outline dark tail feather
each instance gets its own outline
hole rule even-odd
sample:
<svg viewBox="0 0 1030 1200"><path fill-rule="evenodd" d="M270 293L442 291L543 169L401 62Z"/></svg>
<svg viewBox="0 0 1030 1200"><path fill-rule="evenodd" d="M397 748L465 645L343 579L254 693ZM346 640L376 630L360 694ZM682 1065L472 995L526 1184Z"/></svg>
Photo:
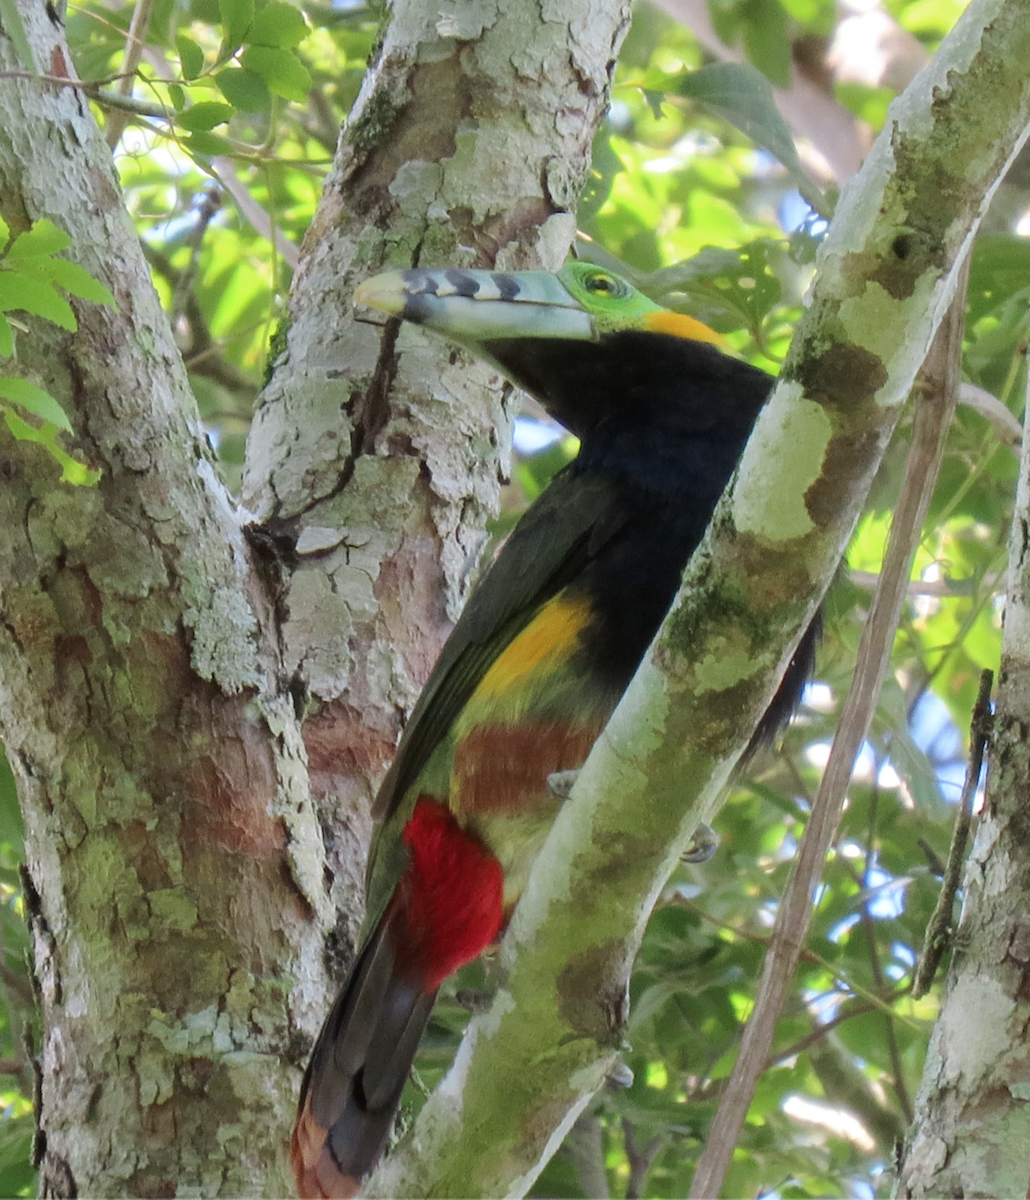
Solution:
<svg viewBox="0 0 1030 1200"><path fill-rule="evenodd" d="M291 1145L291 1160L299 1197L350 1197L356 1195L362 1178L373 1169L385 1144L423 1030L433 1006L436 990L427 993L398 967L392 928L397 910L390 906L366 943L324 1023L305 1074Z"/></svg>

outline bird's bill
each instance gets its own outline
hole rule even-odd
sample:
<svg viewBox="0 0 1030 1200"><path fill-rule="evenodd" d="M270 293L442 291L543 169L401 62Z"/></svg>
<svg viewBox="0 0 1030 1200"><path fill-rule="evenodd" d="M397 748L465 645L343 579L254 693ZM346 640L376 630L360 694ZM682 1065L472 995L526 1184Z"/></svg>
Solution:
<svg viewBox="0 0 1030 1200"><path fill-rule="evenodd" d="M360 283L354 294L355 302L420 325L456 341L478 345L497 339L530 337L593 340L597 337L593 318L556 275L534 271L513 274L480 270L438 269L411 269L386 272Z"/></svg>

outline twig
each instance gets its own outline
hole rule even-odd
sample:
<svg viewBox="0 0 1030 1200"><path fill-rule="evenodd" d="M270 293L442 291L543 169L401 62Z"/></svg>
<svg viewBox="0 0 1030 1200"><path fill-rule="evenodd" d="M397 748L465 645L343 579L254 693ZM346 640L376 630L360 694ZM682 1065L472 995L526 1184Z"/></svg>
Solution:
<svg viewBox="0 0 1030 1200"><path fill-rule="evenodd" d="M823 864L836 831L855 758L867 733L889 659L894 635L938 470L958 393L961 339L969 261L961 271L954 299L934 339L921 374L924 383L917 407L905 480L896 511L880 579L860 643L853 680L818 793L777 918L754 1009L745 1031L727 1091L714 1119L691 1185L691 1198L718 1196L759 1077L768 1057L780 1011L807 936L814 899Z"/></svg>
<svg viewBox="0 0 1030 1200"><path fill-rule="evenodd" d="M146 41L154 0L136 0L132 10L131 22L127 35L123 73L118 85L118 93L123 97L131 97L135 73L139 65ZM123 108L108 113L105 127L104 136L109 149L114 150L129 122L129 115Z"/></svg>
<svg viewBox="0 0 1030 1200"><path fill-rule="evenodd" d="M195 223L186 240L190 250L190 257L180 274L175 286L169 310L169 319L174 329L187 304L187 298L193 293L193 286L199 267L202 243L209 226L221 207L222 201L222 193L216 186L209 186L197 196L194 208L196 216Z"/></svg>
<svg viewBox="0 0 1030 1200"><path fill-rule="evenodd" d="M786 1062L804 1052L824 1039L837 1028L848 1021L875 1011L875 1005L862 1001L846 1009L843 1005L836 1016L817 1025L815 1029L787 1047L770 1056L765 1065L766 1070Z"/></svg>
<svg viewBox="0 0 1030 1200"><path fill-rule="evenodd" d="M950 931L955 898L958 891L971 822L973 801L990 735L992 720L990 697L993 684L993 672L985 669L981 674L980 685L971 720L970 755L941 887L935 908L927 928L922 952L913 983L913 996L920 999L932 985L942 957L950 941Z"/></svg>
<svg viewBox="0 0 1030 1200"><path fill-rule="evenodd" d="M623 1118L623 1125L625 1152L630 1169L626 1190L626 1200L639 1200L643 1196L647 1173L654 1158L662 1144L662 1138L658 1136L653 1137L642 1147L637 1146L635 1126L629 1118Z"/></svg>
<svg viewBox="0 0 1030 1200"><path fill-rule="evenodd" d="M865 936L870 968L875 988L878 993L883 991L885 983L878 943L875 934L875 923L870 904L872 892L869 881L875 863L876 828L880 799L880 791L877 781L883 759L878 756L876 760L870 808L870 819L867 838L867 850L864 868L861 879L863 894L860 919ZM895 1092L907 1125L912 1119L911 1099L905 1082L900 1050L897 1041L892 1013L888 1011L884 1015L886 1040L891 1061Z"/></svg>

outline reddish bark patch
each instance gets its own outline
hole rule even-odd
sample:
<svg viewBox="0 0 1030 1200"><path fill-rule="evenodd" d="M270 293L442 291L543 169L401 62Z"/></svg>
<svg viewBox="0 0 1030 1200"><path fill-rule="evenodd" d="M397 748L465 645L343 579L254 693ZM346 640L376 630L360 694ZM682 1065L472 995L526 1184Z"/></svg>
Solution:
<svg viewBox="0 0 1030 1200"><path fill-rule="evenodd" d="M464 813L492 814L517 813L534 808L542 794L546 794L548 776L557 771L576 769L581 766L601 729L603 721L590 724L554 721L549 723L529 723L518 725L484 725L473 730L456 749L454 768L458 789L460 811Z"/></svg>
<svg viewBox="0 0 1030 1200"><path fill-rule="evenodd" d="M206 754L199 756L191 769L188 780L189 796L187 822L193 824L198 842L214 844L252 858L265 860L275 858L285 847L286 835L282 821L268 813L268 805L274 794L276 785L267 747L249 746L238 740L229 740L217 746L217 756Z"/></svg>
<svg viewBox="0 0 1030 1200"><path fill-rule="evenodd" d="M51 50L50 63L50 75L57 78L70 78L67 63L61 47L56 46Z"/></svg>
<svg viewBox="0 0 1030 1200"><path fill-rule="evenodd" d="M407 533L397 553L383 562L373 590L380 607L379 618L385 625L391 643L400 653L410 679L419 688L425 683L452 628L446 614L444 602L444 580L439 565L440 548L438 536L421 521L418 529ZM422 508L428 507L429 499L419 494L417 501ZM421 481L416 489L425 490Z"/></svg>
<svg viewBox="0 0 1030 1200"><path fill-rule="evenodd" d="M317 797L324 797L340 790L341 777L366 779L383 770L394 755L398 730L396 722L373 722L374 710L364 714L352 705L333 702L305 722L303 732L313 789Z"/></svg>

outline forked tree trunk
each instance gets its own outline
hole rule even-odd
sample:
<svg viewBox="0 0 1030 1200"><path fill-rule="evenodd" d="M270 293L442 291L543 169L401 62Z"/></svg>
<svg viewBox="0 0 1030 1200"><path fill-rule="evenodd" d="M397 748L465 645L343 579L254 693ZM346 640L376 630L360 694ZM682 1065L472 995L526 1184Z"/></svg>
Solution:
<svg viewBox="0 0 1030 1200"><path fill-rule="evenodd" d="M368 793L464 594L508 455L501 387L448 362L448 351L351 323L351 285L383 264L557 265L573 235L573 212L629 11L625 1L564 3L549 16L525 0L493 5L490 20L445 21L419 0L397 0L381 51L344 134L293 291L289 328L250 441L246 509L238 509L219 481L186 377L118 191L108 151L79 90L34 79L0 82L0 213L15 232L46 216L73 235L73 256L114 291L118 311L81 302L73 336L34 318L19 339L16 371L48 388L66 406L85 454L104 474L96 490L69 489L39 450L3 435L0 548L0 721L25 813L36 970L42 1002L42 1172L48 1194L285 1194L284 1156L301 1068L359 918ZM20 11L41 74L71 75L63 32L37 0L21 0ZM22 71L9 39L0 35L0 70Z"/></svg>

